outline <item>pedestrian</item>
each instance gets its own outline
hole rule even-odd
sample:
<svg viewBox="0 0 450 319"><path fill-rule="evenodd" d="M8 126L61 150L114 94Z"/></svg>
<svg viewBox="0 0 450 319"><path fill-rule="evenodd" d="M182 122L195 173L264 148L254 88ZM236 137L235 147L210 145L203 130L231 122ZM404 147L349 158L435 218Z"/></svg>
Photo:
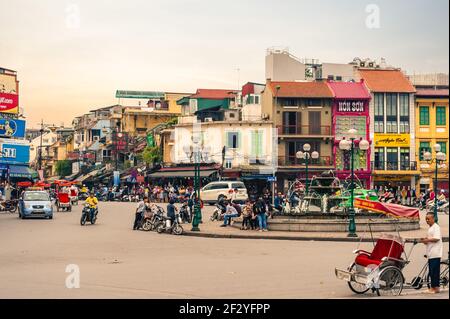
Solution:
<svg viewBox="0 0 450 319"><path fill-rule="evenodd" d="M408 206L412 206L411 193L411 186L408 186L406 200L406 205Z"/></svg>
<svg viewBox="0 0 450 319"><path fill-rule="evenodd" d="M231 201L228 201L226 208L226 210L224 216L224 223L219 227L223 227L230 226L231 224L231 219L239 216L239 214L235 207L233 205Z"/></svg>
<svg viewBox="0 0 450 319"><path fill-rule="evenodd" d="M133 230L138 230L139 228L140 222L147 207L149 202L147 197L145 197L145 198L137 203L137 206L135 214L135 219L133 227Z"/></svg>
<svg viewBox="0 0 450 319"><path fill-rule="evenodd" d="M177 209L174 204L175 203L173 199L171 199L170 198L169 203L167 206L167 217L171 219L172 225L175 222L176 214Z"/></svg>
<svg viewBox="0 0 450 319"><path fill-rule="evenodd" d="M433 212L428 212L426 216L426 222L430 227L428 230L427 237L420 240L420 242L426 245L426 253L428 260L429 274L431 283L429 288L428 293L440 293L440 264L442 256L443 247L440 227L435 221Z"/></svg>
<svg viewBox="0 0 450 319"><path fill-rule="evenodd" d="M406 205L407 199L407 191L405 186L404 185L401 191L401 203L402 205Z"/></svg>
<svg viewBox="0 0 450 319"><path fill-rule="evenodd" d="M251 222L252 214L252 206L250 201L248 199L242 213L242 218L243 216L241 230L248 230Z"/></svg>
<svg viewBox="0 0 450 319"><path fill-rule="evenodd" d="M259 225L259 231L261 232L263 231L267 231L267 218L266 213L267 209L266 208L266 204L263 198L259 197L258 201L257 201L253 207L254 207L254 211L257 216Z"/></svg>

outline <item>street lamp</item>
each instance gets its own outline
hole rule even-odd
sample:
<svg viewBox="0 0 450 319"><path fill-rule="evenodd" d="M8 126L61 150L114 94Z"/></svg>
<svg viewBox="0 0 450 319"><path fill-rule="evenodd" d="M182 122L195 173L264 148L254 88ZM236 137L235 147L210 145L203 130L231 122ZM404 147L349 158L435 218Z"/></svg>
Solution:
<svg viewBox="0 0 450 319"><path fill-rule="evenodd" d="M306 187L305 191L305 195L307 195L309 190L308 170L309 159L311 158L314 159L318 159L320 155L318 151L312 151L314 152L310 153L311 148L311 144L304 144L303 147L303 152L299 150L296 154L297 159L305 159L306 172L306 179L305 183Z"/></svg>
<svg viewBox="0 0 450 319"><path fill-rule="evenodd" d="M437 210L438 202L437 197L438 191L438 187L437 185L439 164L443 163L446 159L446 155L442 152L441 151L441 145L436 143L433 147L436 153L436 156L433 160L431 152L428 152L424 153L424 160L429 164L436 163L435 168L434 189L435 196L434 201L434 218L437 224L438 220Z"/></svg>
<svg viewBox="0 0 450 319"><path fill-rule="evenodd" d="M194 163L194 188L196 196L194 204L194 217L192 223L192 227L191 231L200 231L199 226L202 220L200 201L200 177L201 179L200 171L201 173L200 166L202 159L205 160L210 152L210 146L203 147L200 144L200 137L197 135L193 135L192 140L192 145L184 145L183 149L190 161Z"/></svg>
<svg viewBox="0 0 450 319"><path fill-rule="evenodd" d="M348 237L357 237L356 230L355 216L354 201L354 187L355 189L354 180L354 151L355 147L359 147L362 151L366 151L370 148L370 143L366 140L361 138L358 144L355 143L357 136L357 130L351 128L348 132L348 140L344 139L339 142L339 148L343 151L350 151L351 157L351 180L350 189L351 193L350 202L350 208L348 209L349 217L349 230Z"/></svg>

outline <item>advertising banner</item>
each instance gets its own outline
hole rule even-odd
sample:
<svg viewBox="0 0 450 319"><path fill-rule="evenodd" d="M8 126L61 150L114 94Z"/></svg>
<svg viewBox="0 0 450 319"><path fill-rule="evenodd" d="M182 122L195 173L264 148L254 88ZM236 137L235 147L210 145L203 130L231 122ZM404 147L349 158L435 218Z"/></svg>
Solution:
<svg viewBox="0 0 450 319"><path fill-rule="evenodd" d="M119 186L120 184L120 172L118 171L114 171L113 175L114 177L114 186Z"/></svg>
<svg viewBox="0 0 450 319"><path fill-rule="evenodd" d="M409 147L410 145L410 135L408 134L375 134L374 138L375 142L375 147Z"/></svg>
<svg viewBox="0 0 450 319"><path fill-rule="evenodd" d="M28 145L15 144L3 143L0 147L0 163L17 164L28 164L30 159L30 146Z"/></svg>
<svg viewBox="0 0 450 319"><path fill-rule="evenodd" d="M419 209L415 208L408 207L396 204L392 204L372 201L368 200L360 199L354 199L354 206L361 209L365 209L374 212L382 213L393 217L400 218L410 218L415 219L419 218Z"/></svg>
<svg viewBox="0 0 450 319"><path fill-rule="evenodd" d="M25 127L26 122L23 120L12 119L2 118L0 116L0 137L8 137L21 138L25 137Z"/></svg>
<svg viewBox="0 0 450 319"><path fill-rule="evenodd" d="M9 113L18 113L19 97L19 96L15 94L5 93L0 92L0 112Z"/></svg>

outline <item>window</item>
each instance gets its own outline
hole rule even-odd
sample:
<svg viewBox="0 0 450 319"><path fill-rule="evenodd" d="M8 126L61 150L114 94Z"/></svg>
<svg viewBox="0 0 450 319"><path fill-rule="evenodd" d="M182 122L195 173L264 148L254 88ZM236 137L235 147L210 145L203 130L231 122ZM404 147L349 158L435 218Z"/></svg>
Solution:
<svg viewBox="0 0 450 319"><path fill-rule="evenodd" d="M330 80L334 80L334 75L328 75L327 79Z"/></svg>
<svg viewBox="0 0 450 319"><path fill-rule="evenodd" d="M398 170L398 148L387 148L386 151L387 166L387 170Z"/></svg>
<svg viewBox="0 0 450 319"><path fill-rule="evenodd" d="M262 152L263 146L263 131L252 131L251 134L252 141L251 142L251 152L252 156L258 159L259 158L263 156L263 150Z"/></svg>
<svg viewBox="0 0 450 319"><path fill-rule="evenodd" d="M307 99L306 102L306 106L322 106L322 100L320 99Z"/></svg>
<svg viewBox="0 0 450 319"><path fill-rule="evenodd" d="M336 81L342 81L342 76L336 76Z"/></svg>
<svg viewBox="0 0 450 319"><path fill-rule="evenodd" d="M436 125L440 125L441 126L446 125L446 110L444 106L437 106L436 109Z"/></svg>
<svg viewBox="0 0 450 319"><path fill-rule="evenodd" d="M375 165L375 170L384 170L385 164L384 166L385 158L385 149L383 148L375 148L375 160L374 167Z"/></svg>
<svg viewBox="0 0 450 319"><path fill-rule="evenodd" d="M419 151L419 158L422 162L424 160L423 155L427 152L431 152L430 142L420 142Z"/></svg>
<svg viewBox="0 0 450 319"><path fill-rule="evenodd" d="M300 104L298 99L285 99L285 98L281 100L281 105L285 107L298 107Z"/></svg>
<svg viewBox="0 0 450 319"><path fill-rule="evenodd" d="M283 127L282 134L301 134L301 113L299 112L283 112Z"/></svg>
<svg viewBox="0 0 450 319"><path fill-rule="evenodd" d="M239 148L239 133L237 132L228 132L227 135L227 147L230 148L235 149Z"/></svg>
<svg viewBox="0 0 450 319"><path fill-rule="evenodd" d="M409 94L400 94L400 133L409 133L409 106L410 108L409 101Z"/></svg>
<svg viewBox="0 0 450 319"><path fill-rule="evenodd" d="M397 94L395 93L388 93L390 94L386 94L386 133L398 133L397 111L398 106L397 103Z"/></svg>
<svg viewBox="0 0 450 319"><path fill-rule="evenodd" d="M232 167L232 161L230 160L226 160L225 163L225 168L227 169L231 169Z"/></svg>
<svg viewBox="0 0 450 319"><path fill-rule="evenodd" d="M375 93L374 98L374 109L375 107L374 119L375 133L384 133L384 94L380 93Z"/></svg>
<svg viewBox="0 0 450 319"><path fill-rule="evenodd" d="M231 185L232 189L246 189L245 185L243 184L245 183L232 183Z"/></svg>
<svg viewBox="0 0 450 319"><path fill-rule="evenodd" d="M448 143L444 142L437 142L437 145L438 143L441 147L441 152L445 154L447 154L447 150L446 145Z"/></svg>
<svg viewBox="0 0 450 319"><path fill-rule="evenodd" d="M419 119L420 117L420 125L429 125L430 123L429 111L429 107L427 106L421 106L419 110L420 110Z"/></svg>
<svg viewBox="0 0 450 319"><path fill-rule="evenodd" d="M410 168L410 153L409 148L401 148L400 151L400 162L401 170L409 170Z"/></svg>
<svg viewBox="0 0 450 319"><path fill-rule="evenodd" d="M197 99L190 99L189 101L190 113L192 114L196 112L197 112L198 108L198 106Z"/></svg>

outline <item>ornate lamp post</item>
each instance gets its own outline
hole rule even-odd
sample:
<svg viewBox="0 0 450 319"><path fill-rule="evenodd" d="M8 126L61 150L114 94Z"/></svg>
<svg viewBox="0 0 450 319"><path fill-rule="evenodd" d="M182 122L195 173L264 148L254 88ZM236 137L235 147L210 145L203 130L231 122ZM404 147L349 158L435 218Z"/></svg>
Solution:
<svg viewBox="0 0 450 319"><path fill-rule="evenodd" d="M441 151L441 147L439 144L435 144L434 147L433 147L436 153L436 156L433 160L431 152L426 152L423 157L424 157L425 162L426 160L429 165L435 162L435 168L434 189L435 196L434 201L434 218L437 224L438 220L438 216L437 212L438 200L437 201L438 193L438 173L439 165L446 161L446 155L442 152Z"/></svg>
<svg viewBox="0 0 450 319"><path fill-rule="evenodd" d="M196 135L193 135L192 140L192 145L184 145L183 149L190 161L194 163L194 189L196 196L194 204L194 217L192 223L192 227L191 231L200 231L199 226L202 220L201 208L200 201L200 187L201 171L200 166L203 159L205 162L209 153L209 146L203 148L200 144L200 137Z"/></svg>
<svg viewBox="0 0 450 319"><path fill-rule="evenodd" d="M311 144L304 144L303 147L303 152L299 150L296 154L297 159L305 159L305 171L306 175L305 190L305 195L307 195L309 191L308 169L309 160L310 158L314 159L318 159L320 155L319 152L315 151L314 150L311 154L310 152L311 148Z"/></svg>
<svg viewBox="0 0 450 319"><path fill-rule="evenodd" d="M351 157L351 180L350 189L351 193L350 200L350 206L348 210L349 218L349 231L347 237L357 237L356 230L355 216L354 201L354 187L355 189L354 180L354 149L357 147L363 151L367 151L370 147L370 143L365 139L361 139L357 141L357 130L351 128L348 132L348 140L344 139L339 142L339 148L344 151L350 151Z"/></svg>

